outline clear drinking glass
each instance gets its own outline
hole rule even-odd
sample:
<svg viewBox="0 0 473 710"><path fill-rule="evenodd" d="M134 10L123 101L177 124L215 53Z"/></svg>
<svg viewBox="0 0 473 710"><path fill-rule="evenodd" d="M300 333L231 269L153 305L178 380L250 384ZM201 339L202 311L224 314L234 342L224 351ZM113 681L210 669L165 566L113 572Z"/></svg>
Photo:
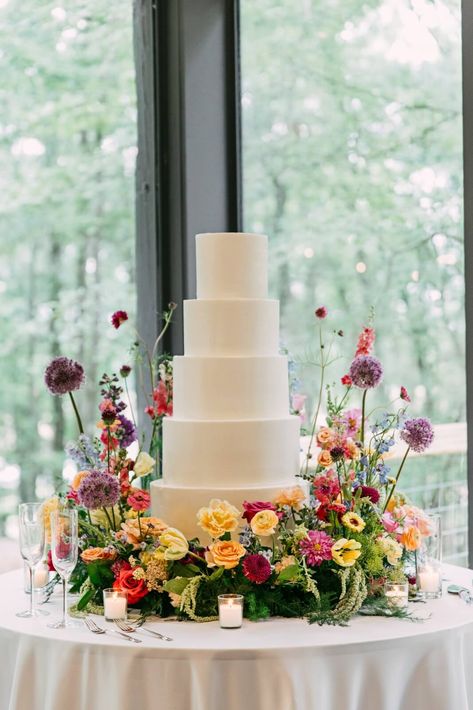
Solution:
<svg viewBox="0 0 473 710"><path fill-rule="evenodd" d="M40 503L23 503L19 505L19 539L21 555L28 567L31 591L29 610L17 613L17 617L26 618L49 614L44 610L37 609L35 605L35 597L33 580L35 567L42 561L44 553L45 539L45 533L42 506Z"/></svg>
<svg viewBox="0 0 473 710"><path fill-rule="evenodd" d="M52 559L55 569L62 579L63 591L62 617L59 621L48 625L52 628L63 628L76 625L69 617L67 613L67 583L77 563L78 555L78 519L77 510L65 508L52 512L50 517L51 523L51 547Z"/></svg>
<svg viewBox="0 0 473 710"><path fill-rule="evenodd" d="M435 599L442 596L442 551L441 518L439 514L429 515L431 534L427 537L425 537L420 549L416 552L416 568L417 590L419 595L427 599Z"/></svg>

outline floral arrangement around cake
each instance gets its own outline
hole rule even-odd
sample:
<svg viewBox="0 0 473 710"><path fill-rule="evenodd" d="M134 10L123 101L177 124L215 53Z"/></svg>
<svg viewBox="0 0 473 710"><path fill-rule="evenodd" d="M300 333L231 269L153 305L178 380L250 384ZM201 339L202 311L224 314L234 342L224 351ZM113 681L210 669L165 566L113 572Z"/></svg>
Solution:
<svg viewBox="0 0 473 710"><path fill-rule="evenodd" d="M125 364L118 375L102 375L97 437L90 438L85 434L73 393L85 381L82 365L64 357L55 358L46 369L45 382L53 395L69 395L81 431L78 440L66 449L79 468L67 492L50 499L44 507L46 527L51 509L61 504L78 507L80 524L80 561L72 578L73 590L81 594L76 610L101 612L102 590L111 586L128 591L128 603L142 614L205 621L217 618L217 595L232 592L245 596L245 616L253 620L274 616L305 617L311 622L345 624L356 612L406 616L406 610L388 605L383 594L385 581L405 581L406 563L430 533L429 516L406 500L397 487L409 451L424 452L433 440L432 426L426 418L407 418L409 395L404 387L400 388L398 408L367 420L368 393L379 385L383 376L382 364L372 354L376 334L372 327L363 328L349 370L341 378L341 395L325 384L327 366L333 362L332 343L344 333L334 330L326 343L322 329L328 313L324 306L314 312L319 331L321 388L308 433L308 444L300 472L301 482L308 482L310 494L307 498L306 484L283 490L271 501L244 501L241 511L224 500L215 499L196 512L198 524L210 541L188 540L171 522L149 516L150 496L144 484L154 472L159 458L160 428L164 417L172 415L172 359L158 355L158 344L172 319L173 303L165 314L163 330L150 354L138 338L134 347L138 369L147 371L137 381L148 382L146 412L152 424L149 448L139 439L133 410L129 420L123 397L132 368ZM393 476L387 461L397 438L406 443L405 455ZM303 416L304 396L295 393L292 398L293 412ZM117 329L129 319L123 310L112 315L112 325ZM318 426L326 391L326 422ZM133 444L138 451L133 457L128 450Z"/></svg>

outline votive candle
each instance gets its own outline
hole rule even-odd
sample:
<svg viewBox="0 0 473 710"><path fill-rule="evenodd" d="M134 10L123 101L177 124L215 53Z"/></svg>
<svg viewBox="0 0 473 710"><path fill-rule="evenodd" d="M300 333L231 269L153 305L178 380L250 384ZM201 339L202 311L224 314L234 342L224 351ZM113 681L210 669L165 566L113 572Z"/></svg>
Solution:
<svg viewBox="0 0 473 710"><path fill-rule="evenodd" d="M386 582L384 590L386 599L389 605L394 607L403 608L407 607L408 603L408 582L402 583Z"/></svg>
<svg viewBox="0 0 473 710"><path fill-rule="evenodd" d="M218 596L219 620L221 628L238 628L242 626L244 597L242 595L234 594L224 594Z"/></svg>
<svg viewBox="0 0 473 710"><path fill-rule="evenodd" d="M123 620L127 618L127 592L123 590L105 589L103 593L104 611L105 620L111 621L116 619Z"/></svg>

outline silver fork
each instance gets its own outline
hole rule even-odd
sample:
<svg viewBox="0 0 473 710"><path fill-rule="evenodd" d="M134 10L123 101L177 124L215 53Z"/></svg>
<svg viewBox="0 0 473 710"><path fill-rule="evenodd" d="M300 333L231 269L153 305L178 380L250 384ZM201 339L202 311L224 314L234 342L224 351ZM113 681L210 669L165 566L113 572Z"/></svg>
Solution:
<svg viewBox="0 0 473 710"><path fill-rule="evenodd" d="M93 633L98 634L105 634L107 631L97 625L94 620L86 616L84 618L84 622L89 630ZM136 643L141 643L140 639L133 638L125 633L115 630L115 633L121 637L129 641Z"/></svg>
<svg viewBox="0 0 473 710"><path fill-rule="evenodd" d="M134 633L140 628L144 631L146 631L150 634L157 637L162 640L166 641L170 641L174 640L170 637L160 633L144 627L142 625L138 625L138 628L127 623L121 620L116 619L114 622L118 627L118 628L127 633Z"/></svg>

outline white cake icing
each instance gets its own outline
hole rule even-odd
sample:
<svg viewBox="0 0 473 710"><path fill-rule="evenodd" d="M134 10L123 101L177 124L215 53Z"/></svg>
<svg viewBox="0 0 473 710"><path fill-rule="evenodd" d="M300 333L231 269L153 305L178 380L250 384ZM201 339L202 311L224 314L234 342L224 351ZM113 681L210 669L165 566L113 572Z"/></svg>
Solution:
<svg viewBox="0 0 473 710"><path fill-rule="evenodd" d="M212 420L253 419L287 417L289 394L286 357L277 356L247 357L197 357L193 356L175 357L173 362L174 382L174 421L181 419L194 420Z"/></svg>
<svg viewBox="0 0 473 710"><path fill-rule="evenodd" d="M279 342L279 301L267 299L228 300L189 300L184 302L184 347L187 356L224 356L273 355L278 352Z"/></svg>
<svg viewBox="0 0 473 710"><path fill-rule="evenodd" d="M242 500L272 500L281 489L299 483L295 476L299 468L299 419L289 414L287 358L278 355L279 317L279 302L267 298L267 236L238 233L197 234L197 286L198 300L184 302L184 326L185 356L174 358L174 415L163 422L163 479L151 484L153 513L189 536L206 537L196 526L196 512L212 498L225 498L241 509Z"/></svg>

